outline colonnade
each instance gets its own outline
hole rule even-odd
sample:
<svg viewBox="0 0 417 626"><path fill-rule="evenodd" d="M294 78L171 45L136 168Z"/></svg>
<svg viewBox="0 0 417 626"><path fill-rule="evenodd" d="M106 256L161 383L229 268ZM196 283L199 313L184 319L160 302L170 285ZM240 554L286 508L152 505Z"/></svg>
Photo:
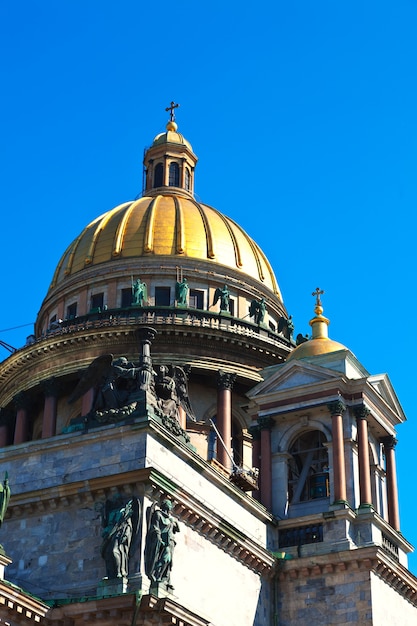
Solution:
<svg viewBox="0 0 417 626"><path fill-rule="evenodd" d="M272 505L272 464L271 431L274 424L273 419L266 417L258 418L256 426L250 429L253 436L253 465L260 468L259 500L270 510ZM326 404L331 416L332 436L333 496L334 504L347 503L346 464L346 458L343 425L343 415L346 409L342 399ZM352 409L357 423L357 434L359 478L359 508L372 507L371 470L369 452L368 422L370 411L365 405L361 404ZM395 530L400 530L395 451L396 439L390 435L379 440L383 444L386 461L386 476L388 507L388 521Z"/></svg>

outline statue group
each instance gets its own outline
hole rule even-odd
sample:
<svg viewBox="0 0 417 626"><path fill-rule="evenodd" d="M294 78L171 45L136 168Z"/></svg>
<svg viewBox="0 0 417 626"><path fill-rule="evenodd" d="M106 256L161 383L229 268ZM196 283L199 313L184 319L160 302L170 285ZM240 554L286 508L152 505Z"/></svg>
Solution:
<svg viewBox="0 0 417 626"><path fill-rule="evenodd" d="M70 403L75 402L91 389L95 389L94 403L91 410L84 422L110 423L119 421L134 414L138 403L139 397L142 392L148 392L148 398L158 413L178 422L181 422L180 409L193 421L197 421L188 395L188 382L186 368L175 365L162 365L154 369L150 355L142 354L137 363L128 361L126 357L114 358L110 353L96 358L84 372L74 391L69 398Z"/></svg>
<svg viewBox="0 0 417 626"><path fill-rule="evenodd" d="M101 554L105 562L107 580L127 579L129 575L129 562L137 546L136 536L139 530L140 522L141 506L138 499L132 498L125 505L121 496L117 494L111 499L106 501L103 509L102 524L103 528L102 537ZM168 590L173 589L171 582L174 549L176 544L175 536L180 530L178 522L172 515L172 502L165 498L159 507L155 502L147 509L146 520L147 525L144 552L144 560L145 572L151 582L151 586L157 584L161 584Z"/></svg>

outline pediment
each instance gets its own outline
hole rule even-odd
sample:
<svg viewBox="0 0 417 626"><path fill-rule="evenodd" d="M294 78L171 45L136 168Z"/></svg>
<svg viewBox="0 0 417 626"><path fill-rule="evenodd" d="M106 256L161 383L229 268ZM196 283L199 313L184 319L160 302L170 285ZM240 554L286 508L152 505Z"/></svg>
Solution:
<svg viewBox="0 0 417 626"><path fill-rule="evenodd" d="M260 395L275 393L288 389L307 386L340 378L341 374L339 372L311 364L307 362L294 361L281 365L267 368L261 373L264 378L264 380L251 390L247 395L251 398Z"/></svg>
<svg viewBox="0 0 417 626"><path fill-rule="evenodd" d="M395 413L404 421L406 418L393 386L386 374L372 375L368 378L368 382L389 407Z"/></svg>

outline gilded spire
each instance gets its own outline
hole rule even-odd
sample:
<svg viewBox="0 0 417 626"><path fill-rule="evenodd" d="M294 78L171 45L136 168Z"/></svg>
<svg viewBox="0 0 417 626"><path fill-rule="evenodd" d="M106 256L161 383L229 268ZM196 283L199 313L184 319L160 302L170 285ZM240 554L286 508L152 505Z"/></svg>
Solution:
<svg viewBox="0 0 417 626"><path fill-rule="evenodd" d="M327 318L322 315L323 311L323 308L320 296L324 294L324 290L321 290L317 287L315 291L311 295L316 298L315 308L314 309L316 316L309 322L312 328L312 339L328 339L328 326L330 322Z"/></svg>

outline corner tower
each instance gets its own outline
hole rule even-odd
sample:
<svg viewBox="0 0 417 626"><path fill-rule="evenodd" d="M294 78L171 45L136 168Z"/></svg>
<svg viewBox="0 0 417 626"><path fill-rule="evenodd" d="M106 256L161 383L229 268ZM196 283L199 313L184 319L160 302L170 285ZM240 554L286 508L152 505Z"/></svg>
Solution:
<svg viewBox="0 0 417 626"><path fill-rule="evenodd" d="M264 381L249 391L250 413L253 419L251 430L254 436L254 462L260 464L260 499L278 518L278 546L282 560L277 588L281 608L280 619L284 624L316 623L314 615L330 615L335 611L335 622L329 617L329 623L394 624L399 613L406 624L413 624L417 609L408 602L417 603L417 582L407 570L407 555L414 549L401 534L395 461L396 429L406 418L387 374L372 375L363 367L349 349L328 337L329 319L324 316L320 297L324 292L317 289L312 295L316 298L311 337L292 351L285 364L270 367L263 371ZM292 603L286 600L295 596L299 601Z"/></svg>

